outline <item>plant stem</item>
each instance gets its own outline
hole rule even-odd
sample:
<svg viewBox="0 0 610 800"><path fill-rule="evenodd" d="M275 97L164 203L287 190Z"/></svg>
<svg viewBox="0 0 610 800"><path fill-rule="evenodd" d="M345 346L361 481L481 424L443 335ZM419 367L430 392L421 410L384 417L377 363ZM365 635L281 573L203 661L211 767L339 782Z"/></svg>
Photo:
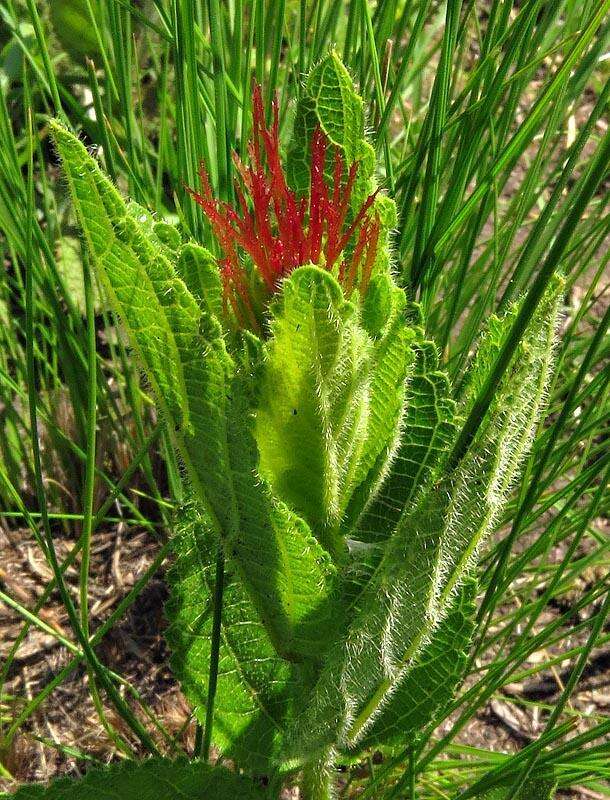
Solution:
<svg viewBox="0 0 610 800"><path fill-rule="evenodd" d="M87 453L83 509L82 553L80 575L80 599L81 625L85 635L89 636L88 593L88 589L95 481L96 437L96 396L97 392L96 373L96 345L95 316L93 298L93 290L88 255L83 248L82 256L84 289L85 289L87 326L88 371Z"/></svg>
<svg viewBox="0 0 610 800"><path fill-rule="evenodd" d="M408 781L409 779L408 787L409 795L408 793L409 800L416 800L415 766L415 748L412 742L409 747L408 770Z"/></svg>
<svg viewBox="0 0 610 800"><path fill-rule="evenodd" d="M332 772L329 766L330 762L330 752L326 749L321 757L306 764L303 770L303 775L300 790L300 795L303 800L332 800L334 794L331 780Z"/></svg>
<svg viewBox="0 0 610 800"><path fill-rule="evenodd" d="M207 761L209 757L213 725L214 707L217 685L222 619L222 613L224 586L224 555L221 543L219 541L216 565L215 587L213 611L213 620L207 700L205 726L201 749L201 755Z"/></svg>

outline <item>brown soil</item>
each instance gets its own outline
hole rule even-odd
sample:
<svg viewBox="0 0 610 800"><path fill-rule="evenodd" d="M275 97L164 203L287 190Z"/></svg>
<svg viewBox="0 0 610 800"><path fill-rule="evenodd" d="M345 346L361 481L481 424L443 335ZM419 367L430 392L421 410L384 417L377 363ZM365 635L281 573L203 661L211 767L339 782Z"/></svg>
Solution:
<svg viewBox="0 0 610 800"><path fill-rule="evenodd" d="M78 775L83 766L82 761L33 739L33 735L56 742L64 747L74 747L105 764L117 754L117 749L104 731L91 699L86 671L79 665L41 706L16 738L3 763L18 781L45 780L63 774ZM100 658L127 679L173 734L184 729L181 737L186 749L192 749L194 726L189 723L189 709L169 671L163 632L163 607L167 591L160 573L147 586L121 622L109 632L97 650ZM96 534L91 567L91 631L103 622L151 563L159 547L148 532L130 529L118 530ZM29 699L33 697L72 659L72 655L53 636L32 628L17 653L3 690L1 712L5 729ZM27 608L33 608L51 575L30 533L21 531L0 531L0 586ZM20 615L0 603L0 664L4 660L22 626ZM69 624L59 597L56 593L39 614L46 623L70 638ZM137 751L138 747L115 714L109 709L107 718ZM73 539L57 537L56 546L60 557L65 557L74 543ZM75 568L68 570L68 583L76 600L78 595L78 576ZM0 780L0 789L10 786Z"/></svg>
<svg viewBox="0 0 610 800"><path fill-rule="evenodd" d="M86 671L79 665L39 708L15 738L9 752L4 755L4 764L17 781L44 781L60 775L80 776L89 765L64 750L73 747L104 764L118 757L118 751L101 726L91 698ZM187 752L193 752L194 728L187 705L168 667L168 655L163 636L163 606L167 592L161 572L148 585L122 621L107 636L97 651L104 662L126 678L171 732L178 735ZM542 673L528 681L506 687L503 694L492 700L463 731L458 742L499 752L515 752L539 735L544 724L535 707L522 706L522 701L541 701L552 706L567 678L570 661L557 670ZM159 545L148 532L121 527L96 534L91 567L91 593L92 631L104 621L154 559ZM71 653L51 635L32 628L15 657L2 693L0 712L5 730L29 699L33 698L71 659ZM51 575L35 542L27 530L0 531L0 588L27 608L33 608ZM610 649L595 654L570 705L590 719L610 713ZM0 658L3 662L22 626L20 615L0 603ZM68 621L59 597L54 595L39 615L49 625L70 639ZM112 710L106 709L109 721L138 753L138 746ZM65 557L75 540L59 534L56 543L60 557ZM76 600L78 592L78 572L72 567L68 572L68 583ZM585 800L597 797L586 789L564 796ZM15 783L0 779L0 791L13 788ZM545 653L535 654L525 667L547 657ZM55 742L64 749L53 748L47 742ZM560 609L550 609L548 615L560 613ZM583 730L588 721L579 723Z"/></svg>

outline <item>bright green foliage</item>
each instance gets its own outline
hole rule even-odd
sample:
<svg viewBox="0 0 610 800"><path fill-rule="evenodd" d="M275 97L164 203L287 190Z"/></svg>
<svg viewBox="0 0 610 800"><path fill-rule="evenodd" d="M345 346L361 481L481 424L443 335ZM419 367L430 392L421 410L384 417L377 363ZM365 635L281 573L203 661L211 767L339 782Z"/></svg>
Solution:
<svg viewBox="0 0 610 800"><path fill-rule="evenodd" d="M231 495L223 494L222 486L212 500L223 515L222 529L228 551L246 584L277 649L287 658L299 660L302 655L319 656L326 633L335 626L336 619L333 609L334 568L327 553L312 534L308 525L287 505L271 493L266 483L258 474L258 453L253 431L253 378L261 366L244 358L222 393L223 409L209 405L207 421L216 419L227 427L222 442L225 452L209 468L215 470L226 454ZM205 489L213 482L214 476L205 479ZM201 417L202 430L206 429L206 416Z"/></svg>
<svg viewBox="0 0 610 800"><path fill-rule="evenodd" d="M310 754L334 742L348 748L357 744L394 690L405 679L440 622L447 616L454 592L467 577L483 541L496 524L540 418L550 378L561 285L559 281L550 288L528 328L525 342L516 349L508 374L504 377L489 411L469 451L452 473L443 475L422 493L414 506L407 508L385 547L377 569L358 598L353 618L344 641L337 644L329 655L311 699L290 737L289 753Z"/></svg>
<svg viewBox="0 0 610 800"><path fill-rule="evenodd" d="M310 71L307 83L307 95L313 102L315 116L322 129L332 143L342 149L347 164L358 163L358 173L351 206L356 209L374 188L375 155L373 148L364 136L364 104L362 98L355 92L353 82L347 70L336 53L332 52Z"/></svg>
<svg viewBox="0 0 610 800"><path fill-rule="evenodd" d="M551 282L528 327L524 338L514 352L510 366L497 389L491 406L471 446L452 478L453 498L448 509L447 534L443 537L437 571L438 599L443 602L459 583L460 572L472 564L486 535L499 518L522 461L529 450L545 403L554 363L555 341L564 281L558 278ZM483 344L480 358L487 358L490 350ZM474 360L473 374L479 371L478 359ZM496 320L492 319L492 336L496 335ZM510 311L506 316L509 324L512 315Z"/></svg>
<svg viewBox="0 0 610 800"><path fill-rule="evenodd" d="M225 800L232 797L248 800L261 800L265 796L252 782L223 767L212 767L202 762L181 760L173 762L165 759L152 759L142 763L127 761L103 770L93 769L81 780L59 779L47 787L35 784L24 786L14 794L0 796L20 800L109 800L182 800Z"/></svg>
<svg viewBox="0 0 610 800"><path fill-rule="evenodd" d="M247 766L253 772L268 770L273 756L278 754L286 709L295 684L289 664L277 655L260 621L253 603L232 570L228 570L225 579L221 649L214 723L214 741L223 754ZM215 571L215 536L193 503L181 510L173 544L175 562L169 574L170 600L165 609L169 622L166 637L173 653L171 666L199 720L204 723L207 694Z"/></svg>
<svg viewBox="0 0 610 800"><path fill-rule="evenodd" d="M353 84L347 70L335 53L331 53L310 71L307 82L307 93L314 101L316 114L325 133L332 143L342 148L349 164L358 160L364 127L364 112L362 99L355 93Z"/></svg>
<svg viewBox="0 0 610 800"><path fill-rule="evenodd" d="M341 540L334 534L357 487L365 502L389 460L402 413L408 358L408 330L401 315L401 305L397 303L384 336L374 343L359 324L357 306L345 302L341 288L329 273L314 267L297 269L286 282L271 321L272 336L262 376L260 397L256 414L256 436L261 459L261 474L268 479L277 495L302 514L332 554L341 551Z"/></svg>
<svg viewBox="0 0 610 800"><path fill-rule="evenodd" d="M288 154L288 173L293 186L302 193L307 190L309 177L309 143L314 130L319 125L332 143L341 150L348 165L358 162L359 166L352 203L353 208L360 207L365 196L371 192L374 186L375 154L364 135L364 106L362 98L357 94L348 72L336 54L332 52L310 70L303 96L299 102L296 112L292 145ZM326 167L332 170L332 163Z"/></svg>
<svg viewBox="0 0 610 800"><path fill-rule="evenodd" d="M73 200L91 255L99 270L112 304L128 331L131 343L147 370L153 389L176 427L188 429L190 424L183 359L188 348L200 350L196 343L200 314L198 307L184 285L177 277L171 264L145 233L146 219L140 221L101 172L82 144L58 123L52 123L53 134L65 168Z"/></svg>
<svg viewBox="0 0 610 800"><path fill-rule="evenodd" d="M387 538L392 532L404 509L414 501L417 491L425 486L452 442L457 430L457 421L455 407L446 373L439 369L439 358L434 343L424 338L420 329L412 345L415 360L414 372L409 383L405 413L402 421L400 441L390 471L377 496L359 523L356 538L371 541Z"/></svg>
<svg viewBox="0 0 610 800"><path fill-rule="evenodd" d="M400 748L427 725L437 711L447 704L463 675L467 659L467 651L474 628L476 581L470 580L461 588L447 617L442 621L418 659L417 664L409 673L385 706L360 744L362 748L383 745L394 745Z"/></svg>
<svg viewBox="0 0 610 800"><path fill-rule="evenodd" d="M0 784L22 777L19 740L54 703L53 688L77 670L116 680L101 640L140 595L172 544L169 641L175 670L202 725L215 661L209 649L217 552L224 543L226 588L212 744L236 771L270 776L273 800L297 782L304 800L347 797L512 800L510 784L531 773L519 800L549 800L551 766L563 790L586 786L602 795L608 791L607 720L570 704L584 667L604 645L607 581L590 580L609 560L604 530L609 484L607 254L610 133L607 129L610 0L398 1L196 3L191 0L8 0L0 3L0 235L4 263L0 283L0 487L2 524L46 533L45 507L52 514L44 555L52 558L55 530L73 534L85 633L89 558L98 550L87 532L121 518L173 537L101 626L90 622L99 661L85 651L39 682L14 682L29 624L43 625L53 584L24 608L14 602L9 581L0 594L27 620L15 642L2 642ZM264 371L274 345L267 288L282 309L282 290L253 284L254 315L232 316L232 298L222 284L208 220L183 187L198 188L197 168L204 159L214 195L234 203L232 151L247 161L247 141L255 121L248 98L254 77L262 86L264 115L272 123L274 94L279 103L279 135L290 162L290 181L308 199L310 139L317 125L333 140L326 150L326 183L332 190L335 147L347 162L359 161L348 224L364 196L382 185L374 205L383 222L377 261L366 296L345 292L373 365L367 383L367 428L347 505L332 529L312 522L261 478L255 423ZM454 535L450 541L430 539L431 563L449 565L431 608L460 606L443 618L358 742L347 750L336 741L304 760L286 765L281 752L295 713L307 706L327 653L377 595L371 590L402 517L417 534L414 512L436 485L439 509L431 524ZM530 345L522 326L540 304L542 288L558 268L565 272L568 307L557 350L560 366L520 484L490 490L490 473L515 445L502 414L514 401L506 386L512 381L520 404L548 369L543 359L500 376L520 339ZM87 259L48 139L50 112L81 135L124 195L137 201L112 216L118 242L99 237L116 256ZM522 753L498 754L493 747L467 748L472 722L504 685L544 683L554 662L562 667L562 689L526 704L539 712L546 736ZM125 698L161 750L199 754L183 731L160 731L167 714L145 694L136 700L126 674ZM477 629L468 653L468 685L445 705L464 659L471 608L456 585L467 564L479 579ZM106 268L120 291L120 264L132 271L152 322L134 314L132 330L101 272ZM185 283L194 347L182 346L170 316L181 307L166 295L163 277ZM103 693L99 709L130 746L141 726ZM189 533L187 511L170 523L167 503L196 492L202 521ZM142 398L139 377L122 345L123 334L145 375L141 384L157 398L157 415ZM87 772L86 754L60 743L49 765L76 760ZM82 291L92 267L100 303L93 318ZM108 215L99 201L88 204L93 225L104 226ZM408 338L405 394L399 389L402 337ZM145 362L141 350L158 333L158 359ZM247 784L229 784L223 796L248 796ZM388 615L384 642L401 634ZM100 794L86 781L78 786L84 798ZM163 267L155 275L146 254L153 251ZM182 781L172 779L170 795L184 796ZM241 249L238 256L250 279L252 265ZM475 473L470 486L459 474L463 466ZM260 338L235 331L245 321ZM342 768L340 779L331 770L334 752ZM128 786L136 800L149 786ZM78 178L90 180L84 157ZM359 673L370 672L364 651ZM42 466L34 454L39 432ZM78 646L78 624L68 636ZM312 487L303 480L301 501Z"/></svg>
<svg viewBox="0 0 610 800"><path fill-rule="evenodd" d="M375 152L365 136L364 102L356 91L349 73L335 52L331 52L310 70L303 94L297 106L293 128L293 134L287 158L287 172L291 185L300 194L305 194L309 187L310 155L310 144L313 133L318 126L341 153L347 165L358 164L350 208L355 212L377 187L375 176ZM396 227L397 218L394 200L384 195L378 195L373 206L381 222L380 243L375 268L378 272L388 273L390 265L389 247L390 241L390 231ZM327 175L332 176L333 159L329 158L326 165Z"/></svg>
<svg viewBox="0 0 610 800"><path fill-rule="evenodd" d="M178 273L185 283L191 293L206 309L209 313L220 319L222 315L222 289L219 271L215 260L209 251L194 242L188 242L180 250L176 268Z"/></svg>
<svg viewBox="0 0 610 800"><path fill-rule="evenodd" d="M160 220L155 220L151 216L151 229L158 241L167 247L171 253L178 251L182 244L182 238L179 231L175 226Z"/></svg>
<svg viewBox="0 0 610 800"><path fill-rule="evenodd" d="M326 272L314 266L296 270L285 283L281 296L281 308L274 308L271 325L272 335L262 379L259 405L256 416L256 436L261 458L260 469L278 495L302 514L312 527L319 530L337 524L352 492L366 437L369 397L368 385L371 366L371 343L358 322L356 306L345 302L340 285Z"/></svg>
<svg viewBox="0 0 610 800"><path fill-rule="evenodd" d="M357 488L350 500L342 519L342 529L351 533L370 500L374 500L379 486L396 460L396 450L400 439L401 444L406 424L405 397L407 392L412 393L415 380L413 373L415 360L413 342L415 332L404 324L405 300L403 292L390 285L388 317L374 339L372 358L373 367L369 385L370 403L366 438L356 477ZM389 278L380 274L377 284L390 284ZM366 306L363 313L365 327L366 325Z"/></svg>

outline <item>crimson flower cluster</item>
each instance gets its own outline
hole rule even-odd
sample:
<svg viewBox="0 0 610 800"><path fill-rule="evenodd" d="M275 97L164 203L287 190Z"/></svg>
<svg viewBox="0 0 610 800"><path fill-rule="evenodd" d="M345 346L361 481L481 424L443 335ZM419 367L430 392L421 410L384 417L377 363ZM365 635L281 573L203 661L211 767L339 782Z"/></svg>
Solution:
<svg viewBox="0 0 610 800"><path fill-rule="evenodd" d="M358 167L357 163L351 164L344 182L344 163L339 150L335 148L331 187L324 175L329 141L319 126L311 137L310 196L298 197L288 185L280 158L278 111L277 99L273 103L273 121L270 128L266 126L261 90L256 84L253 94L253 135L248 147L249 164L245 165L235 153L234 160L239 181L234 182L238 208L214 197L205 165L200 166L201 192L187 189L206 214L223 254L220 264L226 309L230 305L241 327L258 327L249 275L240 257L240 252L247 254L261 279L267 294L275 292L285 276L298 266L310 263L332 270L338 264L336 273L348 297L357 284L362 296L366 292L375 259L380 229L379 217L370 211L377 192L367 197L358 211L350 215L350 204Z"/></svg>

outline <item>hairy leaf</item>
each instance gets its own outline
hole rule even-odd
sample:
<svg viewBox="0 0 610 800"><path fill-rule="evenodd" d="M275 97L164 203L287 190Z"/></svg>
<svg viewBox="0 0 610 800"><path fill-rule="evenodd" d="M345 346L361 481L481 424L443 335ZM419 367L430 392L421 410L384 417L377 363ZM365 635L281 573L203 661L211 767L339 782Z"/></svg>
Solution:
<svg viewBox="0 0 610 800"><path fill-rule="evenodd" d="M406 408L402 422L399 444L389 472L376 498L359 524L355 537L364 541L376 541L386 539L392 532L405 508L414 502L417 491L426 485L455 437L457 426L455 404L451 397L449 382L446 373L439 369L438 355L434 343L424 339L421 331L412 344L415 357L414 371L408 386Z"/></svg>
<svg viewBox="0 0 610 800"><path fill-rule="evenodd" d="M453 497L448 511L447 530L441 541L441 546L435 579L437 587L435 601L441 605L460 582L460 577L476 559L482 542L498 520L508 495L519 473L520 466L530 449L546 400L554 364L555 342L564 280L556 277L551 283L541 300L520 344L516 348L509 368L497 388L494 399L473 443L459 466L453 479ZM478 373L478 360L487 356L487 349L483 341L472 372ZM495 320L491 321L491 335L495 338L497 334ZM513 312L509 310L507 324Z"/></svg>
<svg viewBox="0 0 610 800"><path fill-rule="evenodd" d="M351 213L357 213L367 197L377 190L375 175L375 152L365 135L364 103L357 91L347 70L336 53L332 51L312 68L297 107L287 161L287 173L290 184L298 194L306 195L309 189L311 140L314 131L319 127L341 154L349 168L356 163L356 174L350 202ZM391 234L397 223L396 207L394 200L380 193L375 199L372 211L379 219L380 227L377 255L372 274L389 274ZM329 180L333 180L333 158L327 158L326 171Z"/></svg>
<svg viewBox="0 0 610 800"><path fill-rule="evenodd" d="M235 561L278 651L286 658L299 661L302 656L319 658L332 638L339 621L336 608L335 585L335 569L328 554L312 534L307 523L285 504L272 495L265 481L258 476L258 453L251 429L250 406L238 378L231 390L231 407L228 412L230 467L237 505L236 527L228 538L228 551Z"/></svg>
<svg viewBox="0 0 610 800"><path fill-rule="evenodd" d="M385 325L375 339L371 356L373 367L369 390L369 415L366 438L355 478L356 489L343 516L342 527L346 533L350 533L355 523L383 480L392 462L399 439L405 404L405 397L413 369L414 354L409 345L414 336L414 331L405 324L404 313L405 299L402 290L390 287L391 307ZM379 275L381 280L391 285L386 275Z"/></svg>
<svg viewBox="0 0 610 800"><path fill-rule="evenodd" d="M177 252L182 246L182 235L176 226L163 220L156 220L153 224L153 231L159 241L163 243L170 251Z"/></svg>
<svg viewBox="0 0 610 800"><path fill-rule="evenodd" d="M389 700L360 744L362 748L383 745L404 746L405 741L424 728L430 721L451 699L458 683L462 680L467 660L467 651L474 628L476 582L470 579L461 588L448 615L440 624L428 644L422 651L415 665Z"/></svg>
<svg viewBox="0 0 610 800"><path fill-rule="evenodd" d="M189 242L181 247L177 264L177 270L192 294L210 313L220 319L222 318L223 310L222 288L219 269L215 259L207 249L193 242Z"/></svg>
<svg viewBox="0 0 610 800"><path fill-rule="evenodd" d="M308 190L309 174L310 141L315 128L319 126L333 145L340 149L348 165L358 162L358 172L352 199L352 207L357 209L374 187L372 179L375 163L374 150L365 138L363 100L357 93L348 72L335 52L331 52L310 70L306 83L304 93L297 106L291 146L288 155L288 174L293 187L302 195ZM332 162L326 166L332 175Z"/></svg>
<svg viewBox="0 0 610 800"><path fill-rule="evenodd" d="M82 144L59 123L51 122L52 132L65 169L79 221L82 226L87 244L114 308L120 315L155 391L175 426L188 429L190 422L183 367L179 347L192 347L198 329L200 313L198 307L161 249L154 246L145 230L148 219L138 220L136 211L128 208L112 184L101 172Z"/></svg>
<svg viewBox="0 0 610 800"><path fill-rule="evenodd" d="M323 545L334 555L343 551L343 534L365 505L390 462L404 405L405 384L410 363L409 340L412 333L406 325L402 312L404 303L401 291L393 289L385 327L373 340L363 328L355 306L345 301L341 288L330 274L314 266L297 269L285 282L271 319L272 336L263 370L256 419L256 437L261 457L260 472L270 483L274 492L307 520Z"/></svg>
<svg viewBox="0 0 610 800"><path fill-rule="evenodd" d="M271 322L272 336L262 378L259 404L256 416L256 437L260 453L260 473L270 481L274 491L306 519L320 537L324 530L337 524L354 489L367 436L371 342L359 324L355 306L345 302L341 288L330 274L316 267L305 267L297 270L286 280ZM329 542L326 547L332 552L335 546Z"/></svg>
<svg viewBox="0 0 610 800"><path fill-rule="evenodd" d="M244 800L262 800L264 793L249 780L223 767L214 767L197 761L189 762L185 760L173 761L158 758L139 763L129 761L103 769L90 770L82 780L59 779L47 787L35 784L24 786L14 794L1 794L4 798L16 800L103 800L188 800L226 800L230 797L238 797Z"/></svg>
<svg viewBox="0 0 610 800"><path fill-rule="evenodd" d="M67 175L76 209L95 266L103 280L115 311L122 317L130 339L168 422L194 491L210 515L210 521L221 535L279 651L291 658L320 654L320 637L337 622L330 609L334 572L327 556L301 519L273 497L258 475L258 454L251 430L252 420L250 385L255 362L236 365L227 351L220 324L190 293L170 260L172 250L157 237L151 215L136 205L127 206L76 137L54 122L53 133ZM201 269L206 258L197 247L186 250L180 267L188 271L190 257L198 261L194 268Z"/></svg>
<svg viewBox="0 0 610 800"><path fill-rule="evenodd" d="M314 100L317 117L324 132L333 144L342 148L349 164L357 159L364 130L364 110L362 98L355 92L353 83L346 68L336 53L332 52L311 69L307 82L307 94Z"/></svg>
<svg viewBox="0 0 610 800"><path fill-rule="evenodd" d="M402 418L399 440L388 473L374 498L351 533L350 545L355 557L346 573L342 592L351 605L357 605L363 590L383 556L383 544L393 532L404 510L412 505L435 474L455 437L458 419L447 375L440 368L436 346L425 338L415 313L419 308L411 308L407 318L415 324L416 335L411 345L414 356L414 367L407 387L406 408Z"/></svg>
<svg viewBox="0 0 610 800"><path fill-rule="evenodd" d="M490 371L495 361L518 311L518 305L515 303L510 306L502 317L491 315L487 321L485 331L481 336L476 351L476 356L472 361L466 373L460 389L460 412L465 416L469 412L470 407L481 390Z"/></svg>
<svg viewBox="0 0 610 800"><path fill-rule="evenodd" d="M345 748L357 744L397 687L406 677L441 621L447 616L454 593L470 573L482 543L498 521L521 464L530 445L543 408L550 379L561 285L554 283L546 293L528 327L525 339L512 356L511 368L500 383L494 401L470 449L452 473L435 482L401 518L392 537L387 541L381 563L359 598L345 641L332 649L304 715L292 730L290 752L310 753L336 741Z"/></svg>
<svg viewBox="0 0 610 800"><path fill-rule="evenodd" d="M218 680L212 740L222 753L250 771L264 773L276 753L294 682L288 663L277 655L252 603L229 562L225 576L224 595ZM178 517L173 546L175 561L168 576L170 594L166 609L169 624L166 637L172 653L171 666L199 721L204 722L208 687L217 540L196 505L192 503L183 508Z"/></svg>

